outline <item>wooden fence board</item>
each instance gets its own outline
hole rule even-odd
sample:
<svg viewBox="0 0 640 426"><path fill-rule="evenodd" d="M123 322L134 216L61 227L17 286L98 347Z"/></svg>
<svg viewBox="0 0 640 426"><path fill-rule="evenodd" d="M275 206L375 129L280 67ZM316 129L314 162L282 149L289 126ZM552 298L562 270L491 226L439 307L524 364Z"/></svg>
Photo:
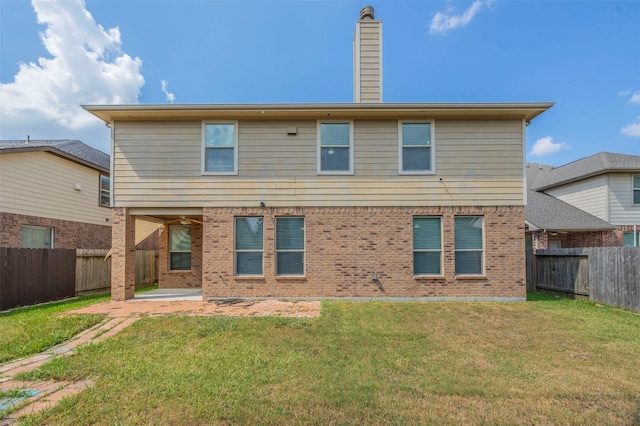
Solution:
<svg viewBox="0 0 640 426"><path fill-rule="evenodd" d="M0 272L0 310L10 309L19 306L24 306L71 297L75 296L75 250L67 249L35 249L13 248L0 248L0 264L3 268Z"/></svg>
<svg viewBox="0 0 640 426"><path fill-rule="evenodd" d="M531 256L527 256L528 290L532 288L556 291L574 296L584 294L588 295L592 301L631 310L640 313L640 248L634 247L598 247L596 248L580 248L540 250Z"/></svg>

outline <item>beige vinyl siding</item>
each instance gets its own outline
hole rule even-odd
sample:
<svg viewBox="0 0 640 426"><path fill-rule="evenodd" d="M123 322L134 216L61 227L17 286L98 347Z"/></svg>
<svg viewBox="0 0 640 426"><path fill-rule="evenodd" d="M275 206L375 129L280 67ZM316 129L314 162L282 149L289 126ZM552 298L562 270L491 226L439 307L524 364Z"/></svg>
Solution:
<svg viewBox="0 0 640 426"><path fill-rule="evenodd" d="M640 225L640 205L633 205L632 186L632 173L611 173L608 175L609 185L610 223L617 225L631 225L636 224Z"/></svg>
<svg viewBox="0 0 640 426"><path fill-rule="evenodd" d="M71 161L46 152L25 152L0 155L0 211L9 213L80 222L101 225L110 225L111 209L99 206L99 172ZM80 184L81 191L75 189L75 184Z"/></svg>
<svg viewBox="0 0 640 426"><path fill-rule="evenodd" d="M115 176L113 180L116 207L213 207L254 206L263 200L267 205L290 206L363 206L522 205L522 124L520 120L481 120L477 121L439 120L435 122L436 175L430 176L399 176L398 171L398 120L354 120L355 175L351 176L317 175L317 122L313 120L290 121L240 120L238 126L239 143L238 176L201 176L201 121L161 122L116 122L114 126L116 144L114 155ZM296 126L297 135L287 135L287 129Z"/></svg>
<svg viewBox="0 0 640 426"><path fill-rule="evenodd" d="M355 37L358 37L355 61L359 61L359 72L356 78L356 85L359 81L360 97L360 102L382 102L382 70L381 21L359 21L357 25L356 33Z"/></svg>
<svg viewBox="0 0 640 426"><path fill-rule="evenodd" d="M609 221L609 215L607 203L608 193L607 178L605 174L582 180L555 188L545 190L546 193L606 221Z"/></svg>

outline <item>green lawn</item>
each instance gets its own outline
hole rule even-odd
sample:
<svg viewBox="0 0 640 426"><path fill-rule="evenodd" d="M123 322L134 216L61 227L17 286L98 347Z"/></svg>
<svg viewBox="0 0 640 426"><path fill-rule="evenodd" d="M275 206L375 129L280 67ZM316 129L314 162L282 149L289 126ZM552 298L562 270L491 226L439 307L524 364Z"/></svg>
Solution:
<svg viewBox="0 0 640 426"><path fill-rule="evenodd" d="M538 296L534 302L508 304L488 303L372 303L324 302L321 319L156 317L143 319L104 343L83 348L77 355L56 360L39 370L33 378L64 379L93 378L96 386L68 399L44 414L26 419L23 424L124 424L219 425L240 424L632 424L640 424L640 315L582 302Z"/></svg>
<svg viewBox="0 0 640 426"><path fill-rule="evenodd" d="M75 298L62 301L33 306L14 309L0 314L0 364L15 359L33 355L70 339L74 335L100 322L104 318L100 315L90 315L58 316L61 312L104 301L109 299L109 295L100 295Z"/></svg>

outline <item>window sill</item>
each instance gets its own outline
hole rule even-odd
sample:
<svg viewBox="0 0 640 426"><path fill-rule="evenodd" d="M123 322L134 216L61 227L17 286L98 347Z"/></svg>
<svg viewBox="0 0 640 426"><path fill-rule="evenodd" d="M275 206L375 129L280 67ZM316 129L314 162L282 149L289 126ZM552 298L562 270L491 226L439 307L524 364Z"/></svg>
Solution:
<svg viewBox="0 0 640 426"><path fill-rule="evenodd" d="M485 280L487 279L486 275L455 275L455 279L458 280Z"/></svg>
<svg viewBox="0 0 640 426"><path fill-rule="evenodd" d="M430 171L400 171L397 173L401 176L422 175L433 175L437 174L433 171L429 170Z"/></svg>
<svg viewBox="0 0 640 426"><path fill-rule="evenodd" d="M234 276L233 278L236 280L255 281L265 281L265 277L263 276Z"/></svg>
<svg viewBox="0 0 640 426"><path fill-rule="evenodd" d="M439 279L443 279L445 278L444 275L414 275L414 280L426 280Z"/></svg>
<svg viewBox="0 0 640 426"><path fill-rule="evenodd" d="M200 173L204 176L237 176L238 174L238 172L237 171L231 172L206 172L204 171Z"/></svg>
<svg viewBox="0 0 640 426"><path fill-rule="evenodd" d="M188 273L192 273L192 270L168 270L167 272L170 274L175 274Z"/></svg>
<svg viewBox="0 0 640 426"><path fill-rule="evenodd" d="M316 173L321 176L323 175L328 176L337 176L354 175L354 171L320 171Z"/></svg>
<svg viewBox="0 0 640 426"><path fill-rule="evenodd" d="M276 281L280 280L287 281L305 281L307 280L306 275L301 275L297 276L293 275L276 275L275 277Z"/></svg>

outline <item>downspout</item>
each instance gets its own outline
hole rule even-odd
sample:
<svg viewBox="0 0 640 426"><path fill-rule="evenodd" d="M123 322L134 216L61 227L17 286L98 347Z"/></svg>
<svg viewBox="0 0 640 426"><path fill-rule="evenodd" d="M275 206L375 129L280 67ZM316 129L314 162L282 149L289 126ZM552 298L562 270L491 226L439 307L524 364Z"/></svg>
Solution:
<svg viewBox="0 0 640 426"><path fill-rule="evenodd" d="M633 226L633 237L634 235L633 241L634 247L638 247L638 239L637 226L635 223Z"/></svg>

